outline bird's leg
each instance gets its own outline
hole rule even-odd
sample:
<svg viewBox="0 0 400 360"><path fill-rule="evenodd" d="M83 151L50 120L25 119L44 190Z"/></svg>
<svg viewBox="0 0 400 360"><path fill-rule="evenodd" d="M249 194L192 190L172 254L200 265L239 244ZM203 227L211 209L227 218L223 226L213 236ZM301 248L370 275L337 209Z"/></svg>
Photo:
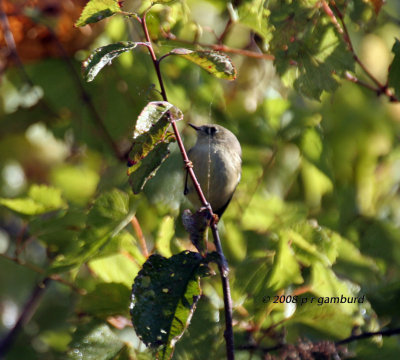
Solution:
<svg viewBox="0 0 400 360"><path fill-rule="evenodd" d="M219 220L219 216L218 215L214 213L213 216L213 218L212 223L217 224L218 224Z"/></svg>

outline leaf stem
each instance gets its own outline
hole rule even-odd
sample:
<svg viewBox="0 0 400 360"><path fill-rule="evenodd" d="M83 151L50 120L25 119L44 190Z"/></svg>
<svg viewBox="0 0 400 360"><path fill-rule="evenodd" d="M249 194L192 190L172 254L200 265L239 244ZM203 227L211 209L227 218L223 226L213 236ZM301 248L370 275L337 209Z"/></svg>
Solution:
<svg viewBox="0 0 400 360"><path fill-rule="evenodd" d="M133 216L131 220L131 223L134 230L138 238L142 253L146 258L146 260L149 256L149 254L144 236L139 222L136 216Z"/></svg>
<svg viewBox="0 0 400 360"><path fill-rule="evenodd" d="M212 220L210 227L211 227L212 232L216 249L221 259L221 263L218 264L222 283L224 298L225 322L226 328L224 334L226 342L227 360L234 360L234 345L232 319L232 302L231 297L225 257L222 248L216 221ZM171 124L186 168L193 183L202 205L207 208L213 220L214 218L214 214L210 204L206 199L199 183L193 170L193 167L186 151L175 120L171 118ZM163 59L158 60L154 51L146 22L146 16L149 9L143 13L143 15L140 22L144 32L146 40L149 44L148 47L156 72L162 95L164 101L168 101L160 69L160 61Z"/></svg>

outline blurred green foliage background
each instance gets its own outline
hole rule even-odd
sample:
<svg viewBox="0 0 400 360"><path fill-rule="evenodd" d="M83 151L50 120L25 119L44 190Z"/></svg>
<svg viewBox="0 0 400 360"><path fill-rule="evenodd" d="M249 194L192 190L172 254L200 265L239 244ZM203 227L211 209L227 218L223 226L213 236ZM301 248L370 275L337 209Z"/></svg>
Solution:
<svg viewBox="0 0 400 360"><path fill-rule="evenodd" d="M178 124L188 148L196 141L187 123L201 124L215 122L235 132L243 148L243 170L241 183L219 227L230 269L236 346L255 345L253 350L236 350L238 359L263 359L262 349L286 342L294 344L300 339L337 341L362 332L400 328L400 269L400 104L362 84L376 85L355 60L333 21L324 11L322 1L206 1L182 0L154 6L148 15L149 30L159 56L177 47L193 48L223 42L239 73L234 82L217 79L181 58L171 56L163 60L161 67L169 102L181 109L186 117ZM145 48L137 48L120 56L90 83L83 83L79 64L97 47L122 40L143 41L143 33L136 21L116 15L92 27L62 29L77 45L79 36L90 40L88 47L72 46L56 26L65 14L65 5L77 7L71 18L75 23L82 8L80 1L66 1L63 7L49 1L3 3L3 12L9 15L11 31L27 21L30 29L17 44L17 50L23 50L23 41L34 41L46 30L49 35L34 46L51 46L55 50L31 60L21 52L21 65L15 63L2 38L0 98L0 308L0 338L6 338L37 284L50 274L53 278L44 290L33 316L19 332L4 355L6 359L79 359L149 359L153 357L136 336L129 322L130 287L145 258L139 246L139 233L129 221L135 215L149 249L167 257L186 249L193 249L181 223L181 212L190 205L183 197L183 164L176 144L171 145L171 155L138 197L129 190L126 164L114 154L127 152L136 119L147 102L161 99L152 62ZM397 0L379 1L336 1L350 33L355 53L375 79L385 85L394 55L391 51L400 30L400 4ZM218 276L201 280L203 293L188 329L175 349L175 359L224 359L222 292ZM397 359L400 347L398 338L378 336L348 344L349 356L358 359ZM299 304L264 302L265 297L277 295L306 297L365 296L363 304ZM123 10L141 12L148 2L124 1ZM359 79L359 84L346 80L346 71ZM390 72L400 69L394 61Z"/></svg>

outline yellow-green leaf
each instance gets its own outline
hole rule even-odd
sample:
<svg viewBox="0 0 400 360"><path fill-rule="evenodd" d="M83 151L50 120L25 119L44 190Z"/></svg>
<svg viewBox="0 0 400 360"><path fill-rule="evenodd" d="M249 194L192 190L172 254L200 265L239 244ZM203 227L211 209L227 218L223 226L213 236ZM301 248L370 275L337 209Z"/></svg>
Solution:
<svg viewBox="0 0 400 360"><path fill-rule="evenodd" d="M93 80L104 66L111 64L112 60L117 57L123 53L133 49L138 45L136 42L129 42L120 42L104 46L97 49L82 63L82 70L85 80L89 82Z"/></svg>
<svg viewBox="0 0 400 360"><path fill-rule="evenodd" d="M169 53L172 55L177 55L183 57L199 66L211 74L218 78L229 80L234 80L236 77L236 69L231 59L226 55L222 53L214 51L208 51L200 50L196 51L182 48L176 48Z"/></svg>
<svg viewBox="0 0 400 360"><path fill-rule="evenodd" d="M61 194L61 190L43 185L32 185L28 193L28 197L22 198L9 199L7 198L0 198L0 204L18 213L26 215L37 215L62 208L63 208L67 205L62 198Z"/></svg>
<svg viewBox="0 0 400 360"><path fill-rule="evenodd" d="M167 131L171 119L178 120L184 118L182 113L178 108L167 102L160 101L148 103L137 119L133 136L134 141L129 155L130 165L127 173L130 177L129 181L135 194L139 193L143 188L146 182L154 175L158 168L169 155L168 145L175 140L174 134Z"/></svg>
<svg viewBox="0 0 400 360"><path fill-rule="evenodd" d="M90 0L87 4L83 10L79 19L75 24L76 27L81 27L91 23L95 23L104 19L111 16L120 11L120 7L117 0Z"/></svg>

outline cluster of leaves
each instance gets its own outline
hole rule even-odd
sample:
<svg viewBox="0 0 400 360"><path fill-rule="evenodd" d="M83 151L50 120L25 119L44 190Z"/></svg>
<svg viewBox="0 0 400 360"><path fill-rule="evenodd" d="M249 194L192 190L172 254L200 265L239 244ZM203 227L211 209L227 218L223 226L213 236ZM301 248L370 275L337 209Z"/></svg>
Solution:
<svg viewBox="0 0 400 360"><path fill-rule="evenodd" d="M262 350L285 342L295 344L299 338L313 339L285 349L289 357L305 353L333 355L340 351L331 343L320 342L326 339L342 339L355 332L377 331L384 325L399 327L400 223L398 122L396 108L353 84L341 82L347 71L362 76L336 20L340 20L337 12L330 16L324 7L330 1L236 1L227 7L225 1L162 1L150 10L147 18L150 35L162 57L162 69L169 102L162 101L149 87L156 77L146 50L150 43L126 38L128 24L139 15L122 11L131 5L112 0L91 0L75 25L81 26L109 18L107 26L83 64L83 76L91 84L83 86L83 94L62 59L47 59L23 68L37 88L26 87L17 67L8 70L2 84L2 105L0 162L4 175L12 169L24 169L28 189L10 187L5 176L1 177L1 226L16 243L9 244L7 254L39 271L36 277L32 271L1 257L1 274L13 273L13 279L0 275L0 285L6 289L5 309L11 298L22 309L31 285L46 276L64 282L50 288L32 322L9 353L9 358L58 358L66 353L70 359L105 359L154 358L140 341L156 349L160 358L170 358L175 345L175 359L224 358L221 293L218 278L199 279L210 274L209 264L192 249L179 218L182 186L182 163L169 128L170 121L182 119L207 123L210 115L237 133L243 149L243 175L237 193L221 224L223 247L230 264L235 326L235 340L239 349L251 343L255 359L262 358ZM397 2L379 8L379 1L335 1L346 22L374 30L389 43L388 52L393 51L387 83L398 96L400 67L398 39L394 43L384 10L400 13ZM259 49L273 55L277 76L267 60L237 57L238 72L226 55L198 48L197 43L215 42L203 13L219 26L231 20L224 42L232 49L260 55ZM364 359L382 357L395 359L400 347L395 339L376 338L355 343L349 353ZM128 170L130 189L127 184L126 168L114 155L99 126L98 117L114 142L122 145L127 138L133 141ZM139 249L140 232L130 229L136 217L154 254L147 259ZM363 298L362 302L344 303L310 302L311 297L324 300L342 296ZM149 4L144 1L135 13L142 14ZM238 80L228 85L219 79L234 79ZM41 143L35 142L35 132L41 134ZM364 40L361 30L353 36ZM237 350L238 357L249 350ZM128 325L132 315L134 329ZM131 285L136 277L131 300ZM89 98L96 111L90 110ZM1 333L9 330L2 324ZM200 70L184 60L197 64Z"/></svg>

